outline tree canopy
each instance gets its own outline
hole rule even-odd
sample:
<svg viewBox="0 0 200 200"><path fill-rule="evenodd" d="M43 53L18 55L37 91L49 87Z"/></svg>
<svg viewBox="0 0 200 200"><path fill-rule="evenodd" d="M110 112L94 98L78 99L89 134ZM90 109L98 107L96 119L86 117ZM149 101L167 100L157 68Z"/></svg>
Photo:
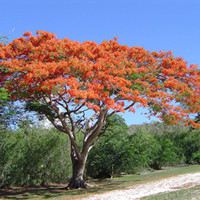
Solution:
<svg viewBox="0 0 200 200"><path fill-rule="evenodd" d="M109 109L116 112L128 109L134 111L133 105L143 106L151 108L151 114L156 115L167 122L174 123L182 119L187 120L190 113L197 113L200 109L199 97L200 93L200 73L197 65L193 65L187 66L186 61L179 57L174 57L171 52L150 52L140 47L129 47L124 45L120 45L116 40L105 41L100 44L91 41L81 42L74 41L67 39L58 39L54 34L42 31L38 31L35 36L28 32L24 34L24 37L19 38L6 45L2 44L0 50L1 80L6 78L5 73L7 73L7 79L6 86L10 93L13 99L19 99L29 101L36 101L40 100L47 101L48 105L60 102L65 103L71 106L76 105L74 112L84 106L94 110L97 114L102 109ZM60 106L66 107L66 105L60 103ZM191 119L189 122L196 125Z"/></svg>

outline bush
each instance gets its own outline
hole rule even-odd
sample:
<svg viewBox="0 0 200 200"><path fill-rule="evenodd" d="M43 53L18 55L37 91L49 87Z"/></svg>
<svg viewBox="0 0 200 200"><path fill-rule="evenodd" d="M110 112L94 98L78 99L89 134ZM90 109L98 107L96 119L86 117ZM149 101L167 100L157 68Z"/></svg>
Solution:
<svg viewBox="0 0 200 200"><path fill-rule="evenodd" d="M178 162L178 157L176 152L177 152L176 148L173 142L169 139L162 136L156 137L155 135L155 137L157 140L157 145L158 147L156 152L154 155L150 156L151 158L151 162L150 160L149 166L154 169L158 170L162 168L164 166L172 165Z"/></svg>
<svg viewBox="0 0 200 200"><path fill-rule="evenodd" d="M54 182L66 182L67 178L70 174L71 166L68 151L68 143L65 135L59 133L52 129L51 130L37 129L32 128L28 132L21 129L16 132L5 132L0 134L0 179L1 187L13 185L19 185L23 186L28 185L43 185L47 183Z"/></svg>
<svg viewBox="0 0 200 200"><path fill-rule="evenodd" d="M166 166L178 165L178 164L199 162L200 142L200 135L198 130L193 131L190 133L190 129L180 126L167 126L163 124L138 126L131 126L132 131L127 131L127 127L123 120L119 116L115 116L109 125L109 130L107 129L103 137L99 141L96 146L92 149L88 159L87 168L87 175L96 178L101 178L110 177L122 173L134 173L144 168L151 168L158 170Z"/></svg>
<svg viewBox="0 0 200 200"><path fill-rule="evenodd" d="M162 124L152 125L147 125L131 127L131 132L123 119L119 116L115 114L108 122L105 128L104 133L89 154L86 166L86 175L95 178L105 178L124 173L134 173L144 168L160 169L165 166L187 163L187 164L200 163L200 130L193 130L180 126L174 126L170 127ZM68 178L71 174L71 160L69 154L69 146L67 138L64 134L59 133L54 129L31 128L29 124L25 123L16 131L12 131L0 132L0 187L4 187L12 185L22 186L35 185L44 185L52 182L57 183L67 182ZM80 140L81 134L77 134L77 139Z"/></svg>
<svg viewBox="0 0 200 200"><path fill-rule="evenodd" d="M134 134L129 136L125 145L126 146L127 158L126 156L127 161L127 165L126 170L127 173L133 173L137 171L142 168L147 168L152 161L153 158L157 155L160 148L160 146L157 142L153 135L147 133L147 134L141 131L138 131L138 132Z"/></svg>
<svg viewBox="0 0 200 200"><path fill-rule="evenodd" d="M194 161L195 162L199 164L200 164L200 151L198 152L193 153L192 157Z"/></svg>
<svg viewBox="0 0 200 200"><path fill-rule="evenodd" d="M200 129L195 130L189 131L188 131L183 140L182 141L182 147L184 154L185 158L185 162L188 164L192 164L192 163L196 162L196 158L194 161L195 156L194 155L198 154L199 151L200 153Z"/></svg>
<svg viewBox="0 0 200 200"><path fill-rule="evenodd" d="M115 174L116 174L120 173L123 169L125 164L124 163L124 159L126 155L125 149L124 146L126 138L128 134L128 127L120 116L116 115L115 114L108 122L105 132L91 151L88 157L87 166L87 175L94 178L104 178L111 177Z"/></svg>

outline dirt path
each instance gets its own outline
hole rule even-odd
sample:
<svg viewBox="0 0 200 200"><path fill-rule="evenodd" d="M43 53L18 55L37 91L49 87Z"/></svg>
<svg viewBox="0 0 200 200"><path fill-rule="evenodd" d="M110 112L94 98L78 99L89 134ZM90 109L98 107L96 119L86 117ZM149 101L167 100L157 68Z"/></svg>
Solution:
<svg viewBox="0 0 200 200"><path fill-rule="evenodd" d="M192 187L198 185L200 185L200 173L196 173L192 174L187 174L181 175L174 177L168 178L161 180L148 183L144 184L137 185L133 187L129 187L128 189L124 190L117 190L109 192L102 194L91 196L84 199L85 200L135 200L145 196L147 196L160 193L162 192L166 192L178 190L183 188L187 188Z"/></svg>

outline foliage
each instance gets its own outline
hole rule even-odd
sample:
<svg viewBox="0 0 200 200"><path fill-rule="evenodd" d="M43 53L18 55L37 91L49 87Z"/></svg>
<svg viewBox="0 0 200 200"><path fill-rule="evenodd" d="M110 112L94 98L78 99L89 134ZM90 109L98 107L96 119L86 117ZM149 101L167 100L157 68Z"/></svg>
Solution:
<svg viewBox="0 0 200 200"><path fill-rule="evenodd" d="M126 172L128 173L132 173L143 168L148 168L150 167L154 169L160 169L164 166L171 165L176 163L180 161L177 154L177 150L174 144L170 139L166 138L164 134L163 135L159 135L152 131L153 132L144 132L142 126L141 129L134 134L128 136L128 137L127 141L125 145L127 154L127 163L130 163L127 165Z"/></svg>
<svg viewBox="0 0 200 200"><path fill-rule="evenodd" d="M198 163L198 157L200 150L200 129L196 130L194 130L187 133L189 134L185 135L182 145L183 151L184 151L184 155L186 160L186 163L190 164L197 161Z"/></svg>
<svg viewBox="0 0 200 200"><path fill-rule="evenodd" d="M86 170L87 168L87 175L91 177L98 178L102 178L111 177L115 174L117 174L121 172L125 165L126 155L127 157L128 153L124 147L126 140L126 139L128 132L128 128L124 120L120 116L116 115L113 116L113 117L109 119L105 132L99 141L91 151L89 155Z"/></svg>
<svg viewBox="0 0 200 200"><path fill-rule="evenodd" d="M0 88L0 107L2 105L4 101L8 100L8 94L6 90L4 89L6 88Z"/></svg>
<svg viewBox="0 0 200 200"><path fill-rule="evenodd" d="M8 44L1 44L0 49L0 55L1 65L7 72L9 79L5 86L11 93L13 99L19 99L35 101L39 102L51 94L54 100L54 105L62 98L66 100L70 98L70 102L86 106L96 112L102 111L102 105L108 109L113 109L116 111L124 111L126 104L125 100L139 104L141 106L148 106L151 110L151 114L157 115L168 123L175 123L181 119L185 121L189 116L188 113L197 113L199 110L199 85L200 83L198 67L194 65L188 66L182 58L175 58L171 52L150 52L138 47L130 47L121 45L115 40L105 41L100 44L89 41L81 43L67 39L58 39L54 34L42 31L38 31L36 37L28 32L22 37L14 40ZM173 100L182 104L181 108L178 104L170 104ZM195 126L195 121L188 121ZM131 105L127 109L133 110Z"/></svg>
<svg viewBox="0 0 200 200"><path fill-rule="evenodd" d="M144 132L142 133L153 135L153 137L157 140L157 144L161 145L160 146L158 153L158 158L154 157L154 164L152 162L151 168L155 164L155 168L157 168L156 165L161 167L162 165L171 164L178 164L176 163L183 164L183 163L190 164L195 163L194 156L196 154L200 151L200 129L196 129L196 130L184 126L180 124L181 125L172 126L168 126L165 124L161 123L159 124L149 125L145 125L137 127L130 127L129 131L134 135L135 134L142 130ZM155 163L159 162L159 165Z"/></svg>
<svg viewBox="0 0 200 200"><path fill-rule="evenodd" d="M167 126L161 123L128 127L130 128L127 133L127 128L122 126L122 124L112 123L117 128L112 128L110 132L106 132L104 136L102 136L96 146L92 149L88 159L87 168L87 174L92 177L99 178L110 177L122 173L134 173L146 168L151 168L156 170L161 169L166 166L187 164L189 163L199 163L199 143L200 137L199 130L194 130L192 131L188 128L181 125L177 126Z"/></svg>
<svg viewBox="0 0 200 200"><path fill-rule="evenodd" d="M200 151L194 153L193 152L192 157L194 161L195 162L199 164L200 164Z"/></svg>
<svg viewBox="0 0 200 200"><path fill-rule="evenodd" d="M153 135L145 133L145 132L140 131L133 135L130 135L127 141L126 147L127 145L127 151L129 152L129 156L127 158L129 165L128 164L129 168L127 170L128 173L132 173L142 168L148 168L154 158L154 157L158 156L158 153L160 149L160 145L154 137Z"/></svg>
<svg viewBox="0 0 200 200"><path fill-rule="evenodd" d="M128 127L120 116L114 114L109 120L105 128L105 132L91 151L88 158L86 170L86 175L95 178L101 178L110 177L124 173L134 173L147 168L159 169L166 166L177 165L187 163L191 164L195 163L199 163L200 141L200 137L199 130L192 130L186 127L178 126L173 127L162 124L157 124L134 126ZM52 182L66 182L71 172L71 164L69 154L69 145L65 135L60 134L54 129L45 129L33 127L29 121L25 121L18 126L21 128L16 131L6 131L0 133L0 182L2 187L13 185L41 185L48 184ZM78 133L79 147L81 148L82 135Z"/></svg>
<svg viewBox="0 0 200 200"><path fill-rule="evenodd" d="M4 101L8 100L8 96L9 96L7 91L3 86L5 82L6 78L6 72L8 72L0 63L0 106L1 106L6 102ZM0 47L6 45L6 40L7 38L3 36L0 36Z"/></svg>
<svg viewBox="0 0 200 200"><path fill-rule="evenodd" d="M3 187L13 185L20 185L24 186L29 185L43 185L47 183L56 182L65 182L70 174L71 168L70 160L69 155L69 148L68 143L65 136L59 134L54 130L37 129L25 126L27 127L21 127L21 129L16 132L1 132L0 135L0 183L0 187Z"/></svg>
<svg viewBox="0 0 200 200"><path fill-rule="evenodd" d="M163 136L161 137L156 137L157 141L158 148L156 154L152 155L151 162L149 163L150 167L151 167L158 170L162 168L162 167L167 165L171 165L177 162L178 157L176 153L177 153L176 148L172 141L169 139Z"/></svg>

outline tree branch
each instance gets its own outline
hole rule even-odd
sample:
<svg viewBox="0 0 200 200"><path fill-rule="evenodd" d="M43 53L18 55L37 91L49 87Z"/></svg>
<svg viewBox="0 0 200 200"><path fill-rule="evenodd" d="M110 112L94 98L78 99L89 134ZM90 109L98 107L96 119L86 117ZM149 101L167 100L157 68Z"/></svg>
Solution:
<svg viewBox="0 0 200 200"><path fill-rule="evenodd" d="M137 102L134 102L132 103L128 106L123 109L126 110L127 110L133 106L135 106L133 105ZM121 112L119 111L114 111L110 113L110 115L109 113L107 117L110 117L114 114L118 112Z"/></svg>
<svg viewBox="0 0 200 200"><path fill-rule="evenodd" d="M48 97L50 100L49 104L44 96L43 100L47 103L45 104L50 105L52 110L56 113L58 118L62 125L62 130L63 128L64 132L68 134L71 144L74 148L75 151L78 158L81 158L79 149L77 144L76 143L75 136L74 138L74 133L71 131L70 130L67 125L65 121L62 118L59 112L59 109L52 105L52 102L50 97ZM55 122L53 120L53 124L53 126ZM52 123L52 120L50 120L51 121Z"/></svg>
<svg viewBox="0 0 200 200"><path fill-rule="evenodd" d="M89 148L93 143L96 138L97 138L100 133L103 126L105 125L106 117L108 110L102 110L100 113L97 121L90 130L87 134L86 133L84 139L83 144L83 148L81 154L86 154Z"/></svg>

